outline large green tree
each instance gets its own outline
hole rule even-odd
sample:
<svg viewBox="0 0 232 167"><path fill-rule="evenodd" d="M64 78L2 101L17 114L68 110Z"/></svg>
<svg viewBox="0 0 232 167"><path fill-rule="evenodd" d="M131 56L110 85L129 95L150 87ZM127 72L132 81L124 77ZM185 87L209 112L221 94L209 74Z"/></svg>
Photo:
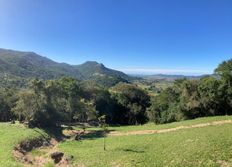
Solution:
<svg viewBox="0 0 232 167"><path fill-rule="evenodd" d="M224 82L227 82L225 83L229 86L227 87L231 87L232 85L232 59L230 59L230 60L222 62L215 70L215 72L214 70L215 74L219 75Z"/></svg>
<svg viewBox="0 0 232 167"><path fill-rule="evenodd" d="M18 90L6 89L0 89L0 121L8 121L15 118L14 117L14 116L12 112L11 113L11 108L13 108L17 99L15 95L15 94L17 91Z"/></svg>
<svg viewBox="0 0 232 167"><path fill-rule="evenodd" d="M117 85L111 90L113 96L119 105L117 112L115 114L115 119L120 122L126 124L142 124L148 121L148 119L146 115L146 110L148 106L149 108L150 102L150 98L146 92L139 88L133 85L121 83Z"/></svg>
<svg viewBox="0 0 232 167"><path fill-rule="evenodd" d="M220 76L221 84L219 90L221 94L221 98L225 101L224 102L222 105L224 106L224 111L225 109L226 114L232 114L232 110L231 112L232 106L232 59L230 59L230 60L222 62L215 70L215 74Z"/></svg>

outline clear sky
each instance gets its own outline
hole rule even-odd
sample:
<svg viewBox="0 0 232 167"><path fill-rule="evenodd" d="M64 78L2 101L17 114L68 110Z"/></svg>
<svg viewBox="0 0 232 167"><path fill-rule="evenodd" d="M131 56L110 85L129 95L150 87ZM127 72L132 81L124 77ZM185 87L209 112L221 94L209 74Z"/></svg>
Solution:
<svg viewBox="0 0 232 167"><path fill-rule="evenodd" d="M72 64L79 64L89 60L94 60L102 63L111 68L118 69L128 73L145 73L194 74L211 73L221 61L232 58L232 0L0 0L0 48L5 48L26 51L32 51L52 59L59 62L64 62Z"/></svg>

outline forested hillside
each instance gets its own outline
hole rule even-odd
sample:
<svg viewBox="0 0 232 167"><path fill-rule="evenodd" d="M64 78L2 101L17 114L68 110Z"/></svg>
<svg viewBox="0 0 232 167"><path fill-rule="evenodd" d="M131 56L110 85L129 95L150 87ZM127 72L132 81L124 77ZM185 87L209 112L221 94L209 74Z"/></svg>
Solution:
<svg viewBox="0 0 232 167"><path fill-rule="evenodd" d="M32 78L36 78L44 80L52 79L56 79L63 76L73 77L73 78L81 80L92 80L104 86L112 86L120 82L127 82L132 78L121 72L114 70L108 69L102 64L95 62L91 62L89 61L83 64L75 66L63 63L58 63L32 52L24 52L2 49L0 49L0 86L15 86L19 87L21 86L25 86L27 80Z"/></svg>
<svg viewBox="0 0 232 167"><path fill-rule="evenodd" d="M0 92L0 121L18 120L22 122L27 122L34 126L49 126L58 125L62 122L97 122L103 115L106 119L106 122L110 124L143 124L150 121L154 122L158 124L197 118L200 117L232 114L232 77L231 73L232 69L232 59L221 63L215 70L215 74L211 76L205 76L198 80L186 79L178 79L171 85L157 90L156 85L151 86L148 91L142 87L139 80L134 83L129 83L130 78L124 73L109 69L103 65L96 62L87 62L78 66L57 63L45 58L32 53L1 50L0 58L2 63L0 75L8 81L8 76L14 77L19 80L14 84L23 84L20 82L26 82L23 89L18 86L15 87L2 85ZM150 80L147 84L153 84Z"/></svg>
<svg viewBox="0 0 232 167"><path fill-rule="evenodd" d="M180 79L175 81L173 86L168 88L160 93L158 96L154 97L152 101L151 106L148 111L148 117L152 120L157 123L165 123L184 120L187 119L193 119L199 117L219 115L232 115L232 86L231 88L232 80L232 74L231 76L232 68L232 59L220 64L215 70L215 75L202 77L200 80L196 80Z"/></svg>

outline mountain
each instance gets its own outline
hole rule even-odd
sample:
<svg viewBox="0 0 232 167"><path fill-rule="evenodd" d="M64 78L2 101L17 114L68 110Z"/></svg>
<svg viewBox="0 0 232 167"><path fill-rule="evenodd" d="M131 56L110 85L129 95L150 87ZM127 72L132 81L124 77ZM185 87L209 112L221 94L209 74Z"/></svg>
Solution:
<svg viewBox="0 0 232 167"><path fill-rule="evenodd" d="M82 76L79 71L78 71L73 67L67 64L61 63L57 63L45 57L43 57L32 52L24 52L9 50L4 49L0 49L0 72L5 74L19 76L17 77L29 78L34 77L42 79L49 79L56 78L62 76L69 76L74 77L80 79L82 78Z"/></svg>
<svg viewBox="0 0 232 167"><path fill-rule="evenodd" d="M33 52L24 52L4 49L0 49L0 85L4 85L7 82L12 82L16 84L23 82L31 78L37 78L46 80L47 79L53 79L58 78L64 76L68 76L73 77L80 80L93 80L105 86L110 86L115 84L119 82L126 82L132 78L121 72L107 68L102 64L93 61L89 61L83 64L79 65L71 65L63 63L58 63L47 58L39 55Z"/></svg>
<svg viewBox="0 0 232 167"><path fill-rule="evenodd" d="M88 61L80 65L76 65L75 68L76 69L83 75L86 80L92 80L103 86L110 87L120 82L127 82L133 79L131 77L127 75L122 72L107 68L102 64L95 61Z"/></svg>
<svg viewBox="0 0 232 167"><path fill-rule="evenodd" d="M88 78L86 79L91 79L92 77L100 75L101 76L106 75L111 76L115 76L120 77L126 79L130 79L130 77L122 72L107 68L102 64L100 63L95 62L97 61L88 61L80 65L75 66L75 68L84 76Z"/></svg>

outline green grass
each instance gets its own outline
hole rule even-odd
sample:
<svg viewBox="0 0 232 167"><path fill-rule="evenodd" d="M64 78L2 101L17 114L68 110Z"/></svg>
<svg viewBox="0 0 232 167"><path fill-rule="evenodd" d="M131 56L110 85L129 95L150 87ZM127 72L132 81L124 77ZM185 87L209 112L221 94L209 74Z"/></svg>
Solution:
<svg viewBox="0 0 232 167"><path fill-rule="evenodd" d="M74 141L67 141L60 144L59 149L65 152L66 155L70 156L74 156L73 161L74 165L83 165L93 167L97 166L101 167L114 166L127 166L125 167L142 166L150 167L157 166L174 166L172 167L184 166L188 167L207 166L217 167L224 166L232 166L232 124L225 124L223 125L211 126L200 128L180 130L178 131L160 134L146 135L111 137L106 137L106 143L107 151L103 151L103 138L94 138L90 140L84 140L80 142ZM158 125L150 124L142 126L132 126L113 128L114 130L123 131L127 131L151 129L162 129L185 125L190 125L215 121L232 119L232 117L226 116L221 117L211 117L163 125Z"/></svg>
<svg viewBox="0 0 232 167"><path fill-rule="evenodd" d="M74 166L81 165L97 167L120 166L124 167L144 166L148 167L159 166L184 166L188 167L207 166L217 167L222 166L232 166L232 124L223 124L225 125L210 126L201 128L187 129L162 134L142 135L129 136L107 137L106 140L106 151L103 150L103 138L97 135L90 139L86 139L81 141L66 141L59 144L58 148L65 153L68 158L73 156L72 161ZM9 167L22 166L22 164L17 163L12 156L12 150L18 143L24 140L39 137L42 135L48 136L44 131L36 128L34 129L29 129L19 124L12 125L8 123L0 123L0 166ZM133 126L109 127L110 130L125 132L140 130L154 130L172 128L180 126L184 126L217 121L224 120L232 120L232 116L219 116L217 117L210 117L161 125L156 125L151 123L141 126ZM33 150L31 155L41 155L40 150ZM87 130L99 130L99 128L90 128ZM52 164L48 163L44 166L51 166Z"/></svg>
<svg viewBox="0 0 232 167"><path fill-rule="evenodd" d="M211 117L207 117L194 119L193 120L189 120L178 122L173 122L173 123L157 125L153 123L149 123L144 125L124 126L118 126L110 127L107 129L114 131L127 132L131 131L144 130L157 130L170 128L174 128L180 126L185 126L199 124L204 123L208 123L216 121L227 120L232 120L232 116L215 116ZM89 128L86 129L92 131L97 130L101 130L101 128L95 127L91 127ZM81 128L79 127L73 127L77 130L81 130Z"/></svg>
<svg viewBox="0 0 232 167"><path fill-rule="evenodd" d="M21 164L17 163L14 159L12 155L12 151L17 144L24 140L30 139L34 138L39 137L42 135L47 136L47 134L43 131L39 129L35 128L36 129L29 129L23 126L24 125L16 124L12 125L8 123L0 123L0 166L5 167L9 167L22 166Z"/></svg>

